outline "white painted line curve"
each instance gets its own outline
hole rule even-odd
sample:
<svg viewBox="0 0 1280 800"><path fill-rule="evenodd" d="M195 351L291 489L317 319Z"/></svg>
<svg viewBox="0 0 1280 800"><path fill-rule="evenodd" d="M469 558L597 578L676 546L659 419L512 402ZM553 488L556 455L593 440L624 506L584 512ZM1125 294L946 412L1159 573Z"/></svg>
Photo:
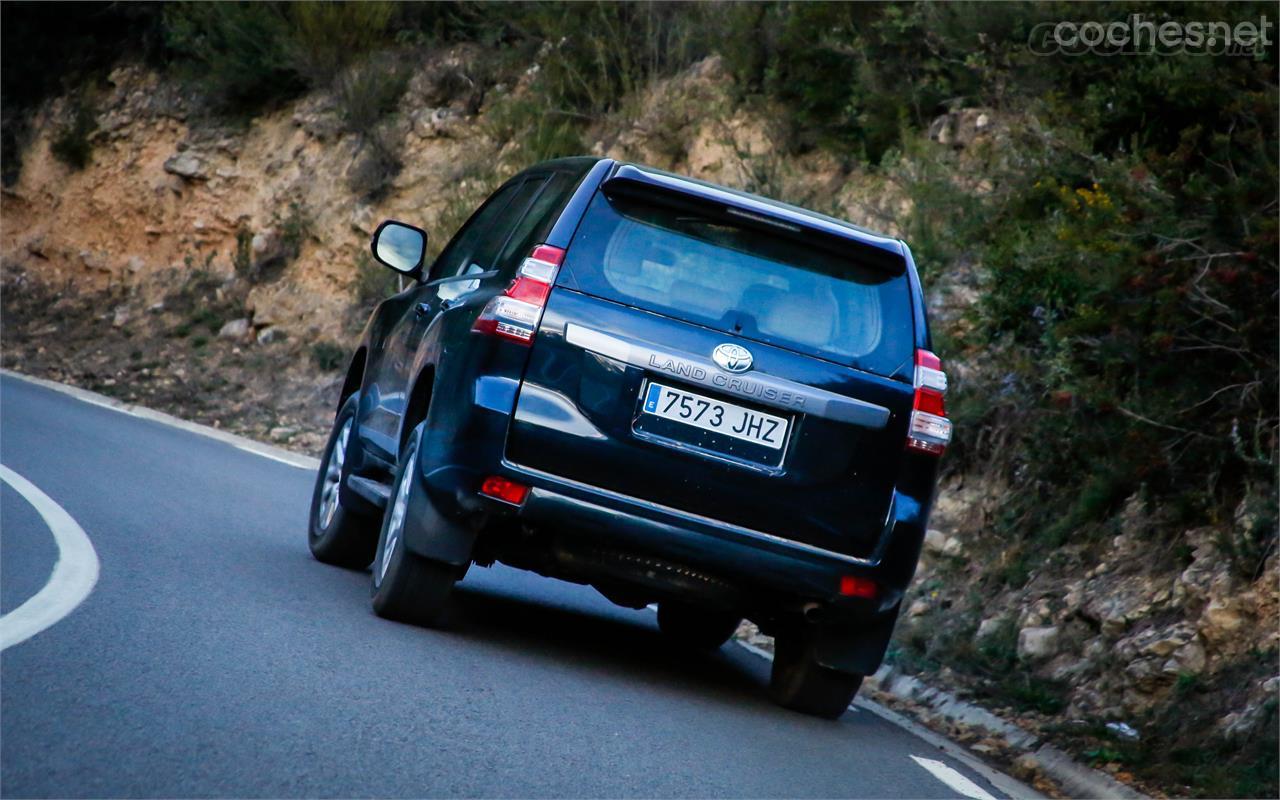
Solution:
<svg viewBox="0 0 1280 800"><path fill-rule="evenodd" d="M97 555L88 536L76 521L59 505L31 482L7 467L0 465L0 480L14 488L39 514L53 535L59 554L48 582L34 595L17 608L0 617L0 651L25 641L50 627L71 613L90 593L98 580L100 567Z"/></svg>
<svg viewBox="0 0 1280 800"><path fill-rule="evenodd" d="M950 788L964 796L973 800L996 800L996 798L958 771L942 762L911 755L912 760Z"/></svg>
<svg viewBox="0 0 1280 800"><path fill-rule="evenodd" d="M182 419L144 406L133 405L81 388L15 372L0 368L0 375L51 390L101 408L122 413L135 418L146 420L214 439L231 445L243 451L268 458L304 470L313 471L319 468L318 459L263 443L216 428Z"/></svg>

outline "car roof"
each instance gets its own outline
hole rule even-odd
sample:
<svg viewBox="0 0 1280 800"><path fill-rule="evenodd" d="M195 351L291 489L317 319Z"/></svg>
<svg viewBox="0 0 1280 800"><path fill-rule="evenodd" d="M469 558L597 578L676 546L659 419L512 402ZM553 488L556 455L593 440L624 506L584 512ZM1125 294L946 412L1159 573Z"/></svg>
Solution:
<svg viewBox="0 0 1280 800"><path fill-rule="evenodd" d="M899 254L904 249L899 239L867 228L848 221L774 199L635 162L616 162L610 177L625 176L629 170L634 170L652 179L654 183L681 190L707 200L727 200L730 195L745 206L763 206L766 213L775 212L783 219L799 217L804 220L822 223L821 227L835 226L846 237ZM596 164L609 159L595 156L574 156L544 161L530 167L521 173L552 169L564 169L584 173Z"/></svg>
<svg viewBox="0 0 1280 800"><path fill-rule="evenodd" d="M724 199L716 196L722 193L730 195L753 204L760 204L782 212L787 216L797 216L837 226L867 239L865 243L877 245L896 252L901 252L897 238L876 232L854 223L760 195L736 189L689 176L682 175L646 165L628 162L620 162L619 167L629 167L652 176L660 176L668 180L685 184L685 190L703 196L707 199Z"/></svg>

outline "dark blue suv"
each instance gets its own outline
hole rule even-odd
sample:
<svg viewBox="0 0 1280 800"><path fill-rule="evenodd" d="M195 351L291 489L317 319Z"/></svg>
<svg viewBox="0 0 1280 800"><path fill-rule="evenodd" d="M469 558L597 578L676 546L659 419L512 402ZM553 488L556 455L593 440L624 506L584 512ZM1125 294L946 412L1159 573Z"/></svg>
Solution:
<svg viewBox="0 0 1280 800"><path fill-rule="evenodd" d="M484 203L426 269L424 231L396 221L383 222L372 239L373 255L414 283L376 308L351 361L310 509L310 550L323 562L362 569L372 564L372 604L380 616L429 626L438 621L453 585L471 565L505 564L592 586L617 604L638 609L656 601L660 630L685 646L715 648L726 642L744 616L777 639L771 691L783 706L826 717L838 717L883 656L917 560L935 490L938 460L952 434L942 403L947 381L930 343L919 279L907 245L816 213L649 168L604 159L576 158L541 163L509 180Z"/></svg>

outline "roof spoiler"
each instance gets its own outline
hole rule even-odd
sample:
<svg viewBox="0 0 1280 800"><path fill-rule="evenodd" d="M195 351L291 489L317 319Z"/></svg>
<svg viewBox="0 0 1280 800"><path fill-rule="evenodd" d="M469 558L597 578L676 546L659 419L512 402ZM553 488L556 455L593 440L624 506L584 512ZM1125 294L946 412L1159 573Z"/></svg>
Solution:
<svg viewBox="0 0 1280 800"><path fill-rule="evenodd" d="M820 247L836 255L853 259L869 267L896 275L905 272L906 266L901 244L897 240L876 235L831 218L763 198L668 174L622 165L602 184L602 189L609 198L617 196L654 201L703 215L723 218L736 224L753 227Z"/></svg>

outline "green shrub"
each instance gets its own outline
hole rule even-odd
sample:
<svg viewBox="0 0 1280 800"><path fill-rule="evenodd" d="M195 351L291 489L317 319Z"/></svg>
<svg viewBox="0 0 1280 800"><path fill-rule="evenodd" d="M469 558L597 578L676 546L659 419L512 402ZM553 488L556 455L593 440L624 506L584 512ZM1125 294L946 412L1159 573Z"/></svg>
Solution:
<svg viewBox="0 0 1280 800"><path fill-rule="evenodd" d="M191 2L168 5L164 12L165 39L169 49L185 62L187 74L206 91L215 104L233 110L253 110L270 101L289 97L300 91L305 84L291 61L290 26L284 8L273 2Z"/></svg>
<svg viewBox="0 0 1280 800"><path fill-rule="evenodd" d="M310 351L312 360L318 369L327 372L331 372L339 370L346 366L348 355L346 349L339 345L330 341L320 340L313 344Z"/></svg>
<svg viewBox="0 0 1280 800"><path fill-rule="evenodd" d="M383 2L330 2L326 0L311 0L295 3L261 2L178 3L165 7L163 21L166 45L184 66L188 75L205 90L216 105L229 110L253 112L267 103L289 98L308 87L326 86L341 69L384 42L396 6Z"/></svg>
<svg viewBox="0 0 1280 800"><path fill-rule="evenodd" d="M362 139L357 156L347 174L347 187L359 197L370 202L375 202L385 196L395 178L403 167L401 152L402 143L395 131L379 126Z"/></svg>
<svg viewBox="0 0 1280 800"><path fill-rule="evenodd" d="M379 0L363 0L359 2L339 2L335 0L307 0L287 5L290 27L286 49L290 66L311 86L322 86L330 81L348 64L379 46L388 45L388 28L396 12L396 4Z"/></svg>
<svg viewBox="0 0 1280 800"><path fill-rule="evenodd" d="M276 222L280 235L282 246L286 260L292 260L298 257L307 237L311 235L311 229L312 223L310 215L305 205L297 201L291 201L283 218L277 217Z"/></svg>
<svg viewBox="0 0 1280 800"><path fill-rule="evenodd" d="M362 324L376 304L399 291L399 281L396 274L386 267L376 262L366 253L361 253L356 262L353 279L353 316Z"/></svg>
<svg viewBox="0 0 1280 800"><path fill-rule="evenodd" d="M372 59L347 70L335 80L334 93L344 130L361 135L369 135L385 117L395 111L408 83L410 72L400 60L393 58Z"/></svg>
<svg viewBox="0 0 1280 800"><path fill-rule="evenodd" d="M236 246L232 258L233 267L236 274L243 277L248 276L253 266L253 259L252 246L253 232L245 227L237 229L236 238Z"/></svg>
<svg viewBox="0 0 1280 800"><path fill-rule="evenodd" d="M59 129L50 146L51 151L55 158L75 170L79 170L88 166L92 159L93 144L90 137L97 127L95 110L89 101L82 97L76 99L71 119Z"/></svg>

